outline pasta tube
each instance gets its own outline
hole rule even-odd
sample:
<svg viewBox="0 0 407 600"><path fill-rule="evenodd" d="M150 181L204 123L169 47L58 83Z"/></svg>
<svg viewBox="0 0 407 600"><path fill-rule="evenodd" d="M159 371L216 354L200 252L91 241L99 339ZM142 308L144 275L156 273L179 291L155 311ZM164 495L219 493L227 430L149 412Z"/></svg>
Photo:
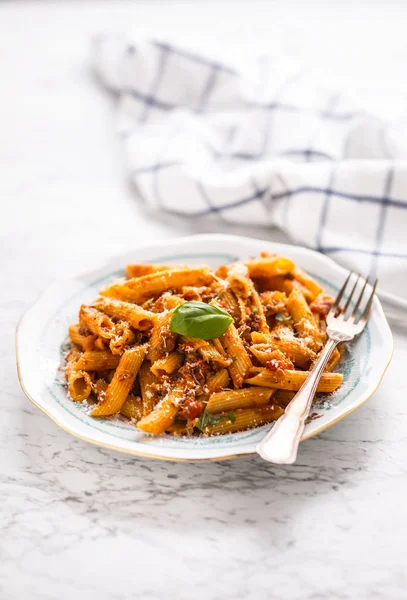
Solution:
<svg viewBox="0 0 407 600"><path fill-rule="evenodd" d="M295 267L293 261L287 258L278 256L270 256L264 257L245 262L248 269L249 276L252 278L263 277L270 277L289 274L293 272Z"/></svg>
<svg viewBox="0 0 407 600"><path fill-rule="evenodd" d="M115 336L115 326L112 320L106 315L93 307L82 305L79 314L81 324L82 323L94 334L100 337L110 339Z"/></svg>
<svg viewBox="0 0 407 600"><path fill-rule="evenodd" d="M92 416L105 416L112 415L120 411L134 384L138 372L147 352L147 345L137 346L128 350L121 356L119 364L111 382L109 383L104 400L98 403L91 413Z"/></svg>
<svg viewBox="0 0 407 600"><path fill-rule="evenodd" d="M72 349L66 357L66 364L65 377L67 378L69 395L74 402L82 401L88 398L92 389L90 375L84 371L76 369L76 367L80 358L81 354L77 349Z"/></svg>
<svg viewBox="0 0 407 600"><path fill-rule="evenodd" d="M169 289L180 289L185 286L201 286L209 284L215 279L210 269L206 267L196 267L194 268L175 268L164 271L160 271L136 278L131 279L123 283L115 284L103 290L101 295L129 302L141 303L151 296L157 296L165 291Z"/></svg>
<svg viewBox="0 0 407 600"><path fill-rule="evenodd" d="M70 326L68 332L69 330L69 336L72 342L79 346L85 350L92 350L94 346L97 336L92 334L88 335L83 335L81 332L81 327L79 323Z"/></svg>
<svg viewBox="0 0 407 600"><path fill-rule="evenodd" d="M298 281L313 294L314 298L315 297L322 292L321 286L308 274L298 267L295 267L293 273L296 280Z"/></svg>
<svg viewBox="0 0 407 600"><path fill-rule="evenodd" d="M215 393L210 396L206 409L210 413L226 412L237 409L263 405L268 403L274 391L266 387L265 388L258 387L254 388L247 388L236 390L231 390Z"/></svg>
<svg viewBox="0 0 407 600"><path fill-rule="evenodd" d="M138 398L130 394L125 401L121 408L120 413L124 416L132 420L138 421L142 418L143 414L143 404L140 398Z"/></svg>
<svg viewBox="0 0 407 600"><path fill-rule="evenodd" d="M100 351L96 350L94 351L87 351L82 354L75 366L75 369L79 370L100 372L112 369L116 369L118 366L120 361L120 357L112 354L110 350Z"/></svg>
<svg viewBox="0 0 407 600"><path fill-rule="evenodd" d="M217 301L218 305L229 313L233 317L235 321L239 320L241 316L239 305L235 295L231 290L224 290L217 296Z"/></svg>
<svg viewBox="0 0 407 600"><path fill-rule="evenodd" d="M113 299L101 297L94 302L92 306L103 312L109 316L117 319L126 321L135 329L141 331L147 331L153 327L157 320L157 315L144 309L136 304L134 304Z"/></svg>
<svg viewBox="0 0 407 600"><path fill-rule="evenodd" d="M228 366L232 363L231 359L226 357L221 346L220 347L222 351L219 350L217 346L214 342L218 340L208 341L190 337L182 336L182 342L187 344L187 347L192 349L194 351L198 351L201 355L207 362L212 361L221 365L222 366Z"/></svg>
<svg viewBox="0 0 407 600"><path fill-rule="evenodd" d="M170 323L172 315L171 311L160 315L152 331L150 339L150 347L148 357L151 362L154 362L161 358L174 349L176 336L170 330Z"/></svg>
<svg viewBox="0 0 407 600"><path fill-rule="evenodd" d="M126 270L127 276L130 278L140 277L143 276L160 271L164 271L169 270L174 267L168 265L150 264L128 264ZM182 268L187 268L189 265L183 265ZM180 268L179 264L176 268Z"/></svg>
<svg viewBox="0 0 407 600"><path fill-rule="evenodd" d="M235 432L259 426L278 419L284 412L284 409L276 404L273 405L253 408L239 409L234 412L234 419L230 421L230 416L226 413L222 413L218 416L224 416L224 419L217 424L209 426L204 429L203 433L207 435L215 435Z"/></svg>
<svg viewBox="0 0 407 600"><path fill-rule="evenodd" d="M305 381L310 372L293 370L285 370L281 372L273 372L266 368L256 369L256 374L245 381L246 384L262 386L279 389L292 390L298 391ZM343 374L324 372L318 385L316 392L334 392L339 386L343 379Z"/></svg>
<svg viewBox="0 0 407 600"><path fill-rule="evenodd" d="M138 398L131 394L129 394L120 411L122 415L128 418L136 421L140 420L143 415L143 407L142 400ZM108 387L108 383L102 379L98 379L95 384L94 387L96 395L99 400L103 400L105 396Z"/></svg>
<svg viewBox="0 0 407 600"><path fill-rule="evenodd" d="M300 337L304 338L312 350L319 350L321 347L321 338L319 330L315 323L312 313L301 291L297 288L293 288L288 298L287 307L293 318L295 328Z"/></svg>
<svg viewBox="0 0 407 600"><path fill-rule="evenodd" d="M227 329L223 336L220 339L222 345L232 360L232 361L228 368L235 387L238 388L242 386L244 380L247 375L252 363L244 345L240 337L239 336L235 326L232 323Z"/></svg>
<svg viewBox="0 0 407 600"><path fill-rule="evenodd" d="M206 386L209 393L215 392L224 388L228 386L230 381L229 374L227 369L221 369L207 379Z"/></svg>
<svg viewBox="0 0 407 600"><path fill-rule="evenodd" d="M120 322L116 324L115 335L110 341L109 345L110 349L113 354L121 354L125 349L128 346L136 341L136 336L134 332L130 328L128 324L124 322Z"/></svg>
<svg viewBox="0 0 407 600"><path fill-rule="evenodd" d="M158 435L164 432L172 425L176 415L179 410L179 402L184 398L185 394L184 390L175 389L169 391L165 397L160 401L148 415L143 417L137 424L138 428L145 432Z"/></svg>
<svg viewBox="0 0 407 600"><path fill-rule="evenodd" d="M157 402L157 398L154 387L158 380L157 378L151 370L149 361L145 361L141 367L139 376L140 386L141 395L143 404L143 415L145 416L149 414L153 409Z"/></svg>
<svg viewBox="0 0 407 600"><path fill-rule="evenodd" d="M76 402L85 400L90 396L92 387L91 386L91 380L90 375L84 371L80 371L74 370L68 380L68 387L70 396L72 400Z"/></svg>
<svg viewBox="0 0 407 600"><path fill-rule="evenodd" d="M249 348L250 352L254 355L261 364L266 366L272 361L280 368L293 368L294 366L288 357L284 353L277 349L272 349L271 345L265 344L256 344Z"/></svg>
<svg viewBox="0 0 407 600"><path fill-rule="evenodd" d="M236 263L228 270L227 279L233 292L237 295L243 298L248 298L251 293L251 282L249 279L247 266L241 263Z"/></svg>
<svg viewBox="0 0 407 600"><path fill-rule="evenodd" d="M279 404L285 407L289 404L294 397L296 393L296 391L290 390L276 390L276 392L274 396L275 401Z"/></svg>
<svg viewBox="0 0 407 600"><path fill-rule="evenodd" d="M170 374L180 367L183 362L184 358L180 353L175 351L176 352L172 352L165 357L154 362L151 367L151 371L156 377L161 377L165 374Z"/></svg>

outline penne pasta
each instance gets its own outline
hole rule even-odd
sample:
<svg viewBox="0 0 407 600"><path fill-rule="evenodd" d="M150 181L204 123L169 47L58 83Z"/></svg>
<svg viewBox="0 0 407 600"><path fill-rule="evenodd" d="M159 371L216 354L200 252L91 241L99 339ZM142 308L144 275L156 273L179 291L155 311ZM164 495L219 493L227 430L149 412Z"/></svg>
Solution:
<svg viewBox="0 0 407 600"><path fill-rule="evenodd" d="M271 340L271 334L267 334L255 331L251 331L251 340L253 344L269 344Z"/></svg>
<svg viewBox="0 0 407 600"><path fill-rule="evenodd" d="M152 331L150 339L150 347L148 357L151 362L154 362L163 357L174 349L176 336L170 330L170 324L172 313L171 311L161 314Z"/></svg>
<svg viewBox="0 0 407 600"><path fill-rule="evenodd" d="M81 355L80 351L74 348L66 356L66 362L65 377L68 383L68 390L70 398L74 401L77 402L85 400L90 396L92 389L92 383L89 374L82 370L76 368Z"/></svg>
<svg viewBox="0 0 407 600"><path fill-rule="evenodd" d="M284 353L294 364L296 366L303 369L308 369L312 363L316 360L317 354L307 346L305 344L303 340L294 337L293 329L283 324L279 324L274 328L269 340L269 342L274 349L277 349Z"/></svg>
<svg viewBox="0 0 407 600"><path fill-rule="evenodd" d="M117 368L121 357L113 355L109 350L101 351L95 350L93 351L87 351L82 354L75 366L75 369L79 370L101 372Z"/></svg>
<svg viewBox="0 0 407 600"><path fill-rule="evenodd" d="M143 417L143 403L140 398L138 398L130 394L126 399L124 403L121 408L120 413L129 419L133 420L137 422Z"/></svg>
<svg viewBox="0 0 407 600"><path fill-rule="evenodd" d="M115 336L110 341L109 346L112 354L122 354L127 346L133 344L136 340L136 334L132 331L127 323L123 322L116 323Z"/></svg>
<svg viewBox="0 0 407 600"><path fill-rule="evenodd" d="M103 351L109 349L109 345L110 343L109 339L101 337L97 337L94 344L94 349Z"/></svg>
<svg viewBox="0 0 407 600"><path fill-rule="evenodd" d="M166 357L156 360L151 366L151 371L156 377L160 378L164 375L173 373L176 370L182 365L184 359L183 355L176 351L169 353Z"/></svg>
<svg viewBox="0 0 407 600"><path fill-rule="evenodd" d="M128 264L126 271L127 277L107 287L94 302L80 306L79 321L69 326L69 337L73 345L66 358L65 376L68 384L68 395L75 401L90 400L92 417L120 415L136 423L141 431L155 435L166 432L173 435L214 435L231 433L264 424L278 418L307 377L327 340L326 317L333 300L312 277L300 269L288 258L263 251L259 257L220 266L215 272L206 266L151 264ZM318 387L317 392L332 392L342 383L343 375L333 372L344 351L339 346L331 355ZM190 304L177 310L184 302Z"/></svg>
<svg viewBox="0 0 407 600"><path fill-rule="evenodd" d="M149 414L153 409L157 402L157 395L155 391L155 386L158 382L157 378L151 370L151 366L149 362L145 361L141 367L139 376L140 386L141 395L143 404L143 415L145 416Z"/></svg>
<svg viewBox="0 0 407 600"><path fill-rule="evenodd" d="M315 297L313 293L302 284L298 281L294 279L295 280L285 280L284 285L284 289L287 295L289 295L291 291L295 288L298 288L302 293L307 301L307 302L311 302L314 298Z"/></svg>
<svg viewBox="0 0 407 600"><path fill-rule="evenodd" d="M79 360L83 353L78 349L74 347L69 351L65 357L66 366L65 369L65 377L67 381L75 369L75 368Z"/></svg>
<svg viewBox="0 0 407 600"><path fill-rule="evenodd" d="M240 319L239 320L239 326L245 325L249 319L251 315L250 304L249 300L239 295L238 294L237 299L237 300L239 308Z"/></svg>
<svg viewBox="0 0 407 600"><path fill-rule="evenodd" d="M265 366L273 361L274 363L278 363L277 368L284 368L289 369L294 368L294 366L290 359L279 349L273 349L272 344L254 344L249 348L250 352L254 355L261 364Z"/></svg>
<svg viewBox="0 0 407 600"><path fill-rule="evenodd" d="M70 326L68 331L71 341L75 344L79 346L84 350L93 350L97 336L93 334L84 335L81 331L81 327L79 323Z"/></svg>
<svg viewBox="0 0 407 600"><path fill-rule="evenodd" d="M303 271L303 270L296 266L293 272L295 279L299 282L312 293L314 297L318 296L322 291L321 286L309 275Z"/></svg>
<svg viewBox="0 0 407 600"><path fill-rule="evenodd" d="M285 370L281 372L273 372L266 368L258 369L256 374L245 381L246 384L262 386L279 389L292 390L298 391L310 373L305 371L289 370ZM336 373L329 373L325 372L322 376L317 388L316 392L334 392L339 386L343 379L343 375Z"/></svg>
<svg viewBox="0 0 407 600"><path fill-rule="evenodd" d="M75 370L71 375L68 380L68 384L69 394L72 400L76 402L86 400L90 396L92 389L90 376L87 372L83 371Z"/></svg>
<svg viewBox="0 0 407 600"><path fill-rule="evenodd" d="M236 294L240 314L240 318L242 322L252 321L257 330L268 333L269 329L266 318L263 306L258 293L253 282L250 278L247 266L241 263L235 263L229 270L227 276L231 289Z"/></svg>
<svg viewBox="0 0 407 600"><path fill-rule="evenodd" d="M112 320L102 312L92 307L88 306L82 305L79 314L80 320L91 332L99 337L106 339L112 339L115 334L115 326Z"/></svg>
<svg viewBox="0 0 407 600"><path fill-rule="evenodd" d="M269 277L258 277L252 278L259 293L264 293L268 291L280 291L286 295L285 284L288 278L284 275L276 275Z"/></svg>
<svg viewBox="0 0 407 600"><path fill-rule="evenodd" d="M250 388L245 388L237 390L230 390L214 393L210 397L206 407L206 410L211 413L226 412L232 410L267 404L275 391L269 388L254 387Z"/></svg>
<svg viewBox="0 0 407 600"><path fill-rule="evenodd" d="M143 414L143 404L141 399L129 394L126 399L120 411L120 414L132 420L138 421L142 418ZM95 382L94 389L95 393L99 401L104 400L106 392L108 387L108 383L104 379L100 379Z"/></svg>
<svg viewBox="0 0 407 600"><path fill-rule="evenodd" d="M109 384L106 393L105 398L97 404L90 414L93 416L108 416L116 413L120 411L134 384L138 372L147 352L147 345L137 346L128 350L121 356L119 364L111 382Z"/></svg>
<svg viewBox="0 0 407 600"><path fill-rule="evenodd" d="M150 413L142 418L137 424L138 428L145 432L157 435L163 433L172 425L179 410L180 401L185 397L185 393L183 389L175 389L168 392L166 396L158 403Z"/></svg>
<svg viewBox="0 0 407 600"><path fill-rule="evenodd" d="M228 368L231 377L236 388L241 387L246 376L252 364L251 360L241 339L239 336L235 326L232 323L227 329L225 333L220 340L223 347L231 358L232 361Z"/></svg>
<svg viewBox="0 0 407 600"><path fill-rule="evenodd" d="M134 304L113 299L100 297L91 305L111 317L128 322L129 325L135 329L141 331L147 331L153 327L157 320L157 315L144 309L136 304Z"/></svg>
<svg viewBox="0 0 407 600"><path fill-rule="evenodd" d="M189 337L182 336L182 342L187 345L188 349L199 352L204 359L209 362L210 361L214 362L222 366L229 366L232 361L231 359L226 357L223 350L222 346L220 344L221 352L218 346L214 342L218 340L207 341Z"/></svg>
<svg viewBox="0 0 407 600"><path fill-rule="evenodd" d="M173 423L173 424L169 426L166 430L166 432L176 436L184 436L191 435L193 432L193 428L189 424Z"/></svg>
<svg viewBox="0 0 407 600"><path fill-rule="evenodd" d="M295 328L300 337L304 338L308 346L313 350L319 350L321 347L321 336L318 328L315 323L313 315L302 292L297 288L293 288L288 298L287 307L293 319Z"/></svg>
<svg viewBox="0 0 407 600"><path fill-rule="evenodd" d="M182 304L186 301L178 295L174 295L167 293L165 293L152 303L152 309L156 313L161 313L165 311L174 309L181 304Z"/></svg>
<svg viewBox="0 0 407 600"><path fill-rule="evenodd" d="M233 317L235 321L239 321L241 314L239 304L234 293L230 290L223 290L217 297L217 304L226 311Z"/></svg>
<svg viewBox="0 0 407 600"><path fill-rule="evenodd" d="M294 271L295 265L290 259L278 256L270 256L268 257L263 257L244 262L248 269L249 276L252 278L265 277L271 277L285 275Z"/></svg>
<svg viewBox="0 0 407 600"><path fill-rule="evenodd" d="M251 286L253 285L249 277L248 270L247 266L241 263L235 263L228 271L227 275L227 279L230 285L231 290L238 296L244 298L248 298L251 293Z"/></svg>
<svg viewBox="0 0 407 600"><path fill-rule="evenodd" d="M229 374L227 369L221 369L207 379L206 385L209 393L215 392L222 389L228 387L230 380Z"/></svg>
<svg viewBox="0 0 407 600"><path fill-rule="evenodd" d="M204 286L199 288L194 286L184 286L181 291L182 297L185 301L202 301L202 297L207 293L207 287Z"/></svg>
<svg viewBox="0 0 407 600"><path fill-rule="evenodd" d="M185 286L201 286L210 284L215 279L210 269L206 267L197 267L195 268L177 268L160 271L140 277L131 279L122 283L113 285L101 291L101 295L125 301L138 303L142 302L151 296L156 296L169 289L180 289Z"/></svg>
<svg viewBox="0 0 407 600"><path fill-rule="evenodd" d="M168 265L150 264L129 264L126 268L126 273L129 278L141 277L147 275L161 271L167 271L174 267ZM187 265L184 265L183 268L187 268Z"/></svg>
<svg viewBox="0 0 407 600"><path fill-rule="evenodd" d="M284 413L284 409L274 403L273 405L261 407L241 409L236 410L232 420L227 413L222 413L218 416L223 416L224 418L220 423L206 427L203 432L206 435L215 435L231 433L259 426L276 420Z"/></svg>
<svg viewBox="0 0 407 600"><path fill-rule="evenodd" d="M342 357L343 353L343 345L338 345L333 352L326 366L325 370L329 372L332 372L340 361Z"/></svg>
<svg viewBox="0 0 407 600"><path fill-rule="evenodd" d="M271 291L266 291L260 294L260 300L264 309L266 316L270 316L280 312L281 313L285 311L286 307L287 297L285 293L277 290Z"/></svg>
<svg viewBox="0 0 407 600"><path fill-rule="evenodd" d="M252 305L251 312L254 317L258 331L263 332L261 333L269 334L270 330L268 325L264 308L259 295L253 284L251 300L252 298Z"/></svg>
<svg viewBox="0 0 407 600"><path fill-rule="evenodd" d="M275 393L273 397L275 402L276 402L281 406L285 407L289 404L296 394L296 391L290 390L284 390L278 389Z"/></svg>

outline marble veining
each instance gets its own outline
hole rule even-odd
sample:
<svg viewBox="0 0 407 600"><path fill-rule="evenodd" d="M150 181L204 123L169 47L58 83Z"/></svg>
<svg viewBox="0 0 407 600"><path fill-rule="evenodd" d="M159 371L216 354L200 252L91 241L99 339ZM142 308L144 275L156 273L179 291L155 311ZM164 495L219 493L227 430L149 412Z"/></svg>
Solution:
<svg viewBox="0 0 407 600"><path fill-rule="evenodd" d="M251 23L251 37L264 48L278 41L289 53L296 48L295 40L308 40L301 48L311 60L319 60L321 39L334 61L338 27L346 27L347 35L358 37L339 10L332 30L331 17L323 8L299 11L301 23L295 24L289 11L272 3L234 3L216 3L217 24L213 23L207 3L125 2L65 2L4 2L0 8L0 72L8 91L0 95L1 144L0 153L0 362L2 370L0 436L0 599L151 600L292 600L401 600L407 597L406 553L407 517L407 384L404 375L407 358L407 335L401 330L395 331L395 357L378 392L363 407L327 431L301 445L297 464L289 467L272 466L256 456L216 463L184 464L137 459L93 446L64 433L25 398L17 379L14 352L14 334L17 321L45 287L63 272L67 276L96 267L115 253L124 252L136 244L217 227L207 223L192 224L160 219L146 213L125 184L119 144L114 134L112 105L89 75L86 64L90 36L101 29L125 29L132 20L141 27L181 34L199 22L202 31L248 40L247 21ZM391 57L402 56L403 35L393 35L387 40ZM373 54L380 30L373 26L365 45ZM284 33L270 35L272 23L285 23ZM256 231L255 235L284 240L280 233ZM302 23L314 24L315 40L310 40ZM363 14L352 7L353 22L363 24ZM374 2L370 9L378 24L383 21ZM375 78L382 67L380 61L373 61ZM398 81L402 83L405 61L401 61ZM406 20L392 16L391 27ZM340 64L347 59L346 49L341 48Z"/></svg>

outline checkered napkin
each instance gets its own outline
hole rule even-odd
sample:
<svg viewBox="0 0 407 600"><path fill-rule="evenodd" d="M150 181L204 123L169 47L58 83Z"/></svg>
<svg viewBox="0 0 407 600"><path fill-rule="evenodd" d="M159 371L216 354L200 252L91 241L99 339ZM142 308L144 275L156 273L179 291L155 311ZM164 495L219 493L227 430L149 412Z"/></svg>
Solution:
<svg viewBox="0 0 407 600"><path fill-rule="evenodd" d="M102 83L118 97L118 128L126 148L129 174L146 203L158 211L192 220L207 217L225 222L280 227L295 242L323 252L349 268L380 279L381 288L386 298L401 307L407 295L407 160L407 148L392 135L390 121L351 104L344 95L326 87L305 72L280 61L260 59L241 67L161 41L151 40L132 42L116 37L101 37L95 45L95 66Z"/></svg>

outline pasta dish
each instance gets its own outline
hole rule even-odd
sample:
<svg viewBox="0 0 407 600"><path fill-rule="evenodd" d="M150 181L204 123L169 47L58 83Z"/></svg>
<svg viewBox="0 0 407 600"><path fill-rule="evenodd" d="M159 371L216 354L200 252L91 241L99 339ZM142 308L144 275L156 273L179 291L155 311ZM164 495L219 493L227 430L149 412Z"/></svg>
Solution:
<svg viewBox="0 0 407 600"><path fill-rule="evenodd" d="M91 417L103 418L119 415L148 434L199 435L215 435L245 430L277 420L306 378L326 341L326 316L334 300L318 283L287 258L264 252L259 257L222 266L215 271L207 266L131 264L127 266L126 277L101 291L99 297L89 304L80 306L78 323L69 326L71 348L66 357L65 373L69 396L74 402L88 402ZM318 393L334 392L341 384L343 375L333 372L343 353L339 346L333 353L317 388Z"/></svg>

